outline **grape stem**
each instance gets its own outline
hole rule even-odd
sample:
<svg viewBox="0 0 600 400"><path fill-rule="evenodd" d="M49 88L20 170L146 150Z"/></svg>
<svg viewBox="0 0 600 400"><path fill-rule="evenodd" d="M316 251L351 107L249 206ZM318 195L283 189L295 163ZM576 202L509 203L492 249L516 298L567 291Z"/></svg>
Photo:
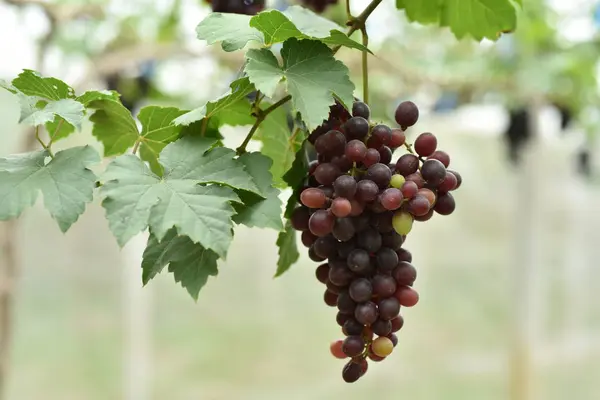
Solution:
<svg viewBox="0 0 600 400"><path fill-rule="evenodd" d="M139 137L136 141L133 148L132 153L133 154L135 155L137 152L141 142L141 137Z"/></svg>
<svg viewBox="0 0 600 400"><path fill-rule="evenodd" d="M361 28L362 36L362 44L366 47L362 52L362 67L363 89L363 100L367 105L369 102L369 92L368 69L368 53L367 49L369 40L366 28L363 23L363 27Z"/></svg>
<svg viewBox="0 0 600 400"><path fill-rule="evenodd" d="M415 154L412 148L412 145L409 143L405 142L404 145L404 146L409 153L414 154Z"/></svg>
<svg viewBox="0 0 600 400"><path fill-rule="evenodd" d="M36 139L44 149L45 150L48 152L51 158L54 158L54 155L51 150L49 146L44 143L41 139L39 135L39 126L36 126L35 129L35 135Z"/></svg>
<svg viewBox="0 0 600 400"><path fill-rule="evenodd" d="M259 126L266 118L273 111L287 102L291 99L291 95L287 95L269 107L264 110L259 109L255 110L256 116L256 120L254 124L245 138L241 145L236 149L236 154L241 155L246 152L246 147L252 138L254 134L257 130Z"/></svg>
<svg viewBox="0 0 600 400"><path fill-rule="evenodd" d="M50 140L47 145L49 147L51 147L56 136L60 130L64 122L64 119L61 119L58 124L57 127L54 132L50 137Z"/></svg>
<svg viewBox="0 0 600 400"><path fill-rule="evenodd" d="M350 4L350 0L346 0L346 11L347 17L349 21L353 19L353 17L351 13Z"/></svg>
<svg viewBox="0 0 600 400"><path fill-rule="evenodd" d="M368 18L377 7L384 0L372 0L371 2L359 16L351 19L346 23L350 27L347 33L347 37L351 35L355 32L365 27L365 24ZM336 53L341 47L341 45L333 47L333 52Z"/></svg>

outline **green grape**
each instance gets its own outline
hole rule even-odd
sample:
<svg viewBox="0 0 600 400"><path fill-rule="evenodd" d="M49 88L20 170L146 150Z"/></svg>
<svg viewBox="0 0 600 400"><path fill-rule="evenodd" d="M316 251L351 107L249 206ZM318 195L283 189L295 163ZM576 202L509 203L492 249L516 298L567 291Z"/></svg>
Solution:
<svg viewBox="0 0 600 400"><path fill-rule="evenodd" d="M413 217L409 213L400 211L395 213L392 219L392 223L395 231L401 235L407 235L411 231L413 223Z"/></svg>
<svg viewBox="0 0 600 400"><path fill-rule="evenodd" d="M391 187L400 189L406 180L405 181L405 177L399 174L394 174L391 179L390 184Z"/></svg>

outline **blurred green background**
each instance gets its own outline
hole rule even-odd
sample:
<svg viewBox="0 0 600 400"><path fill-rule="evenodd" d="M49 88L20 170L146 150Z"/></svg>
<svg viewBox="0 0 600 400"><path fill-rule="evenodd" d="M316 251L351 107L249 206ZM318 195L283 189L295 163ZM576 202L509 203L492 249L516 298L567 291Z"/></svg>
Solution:
<svg viewBox="0 0 600 400"><path fill-rule="evenodd" d="M416 285L422 300L403 314L406 320L396 352L382 363L371 363L367 377L350 386L341 380L342 362L330 356L329 342L342 337L333 311L322 303L323 288L314 277L315 264L303 253L300 262L281 278L273 279L277 259L276 232L239 227L227 261L220 264L219 277L210 279L196 304L166 273L141 290L140 259L146 241L142 235L120 251L108 228L102 209L96 201L64 237L40 205L25 213L15 234L20 263L15 293L13 336L7 385L8 400L147 400L151 399L196 400L343 399L488 400L595 400L600 398L600 316L597 229L600 224L600 192L594 175L585 178L576 172L575 156L582 146L595 153L598 48L594 20L596 1L551 2L533 1L521 16L519 30L495 44L457 41L446 30L410 24L387 2L373 14L369 27L375 54L371 62L372 109L376 117L387 121L397 102L409 97L419 104L424 114L408 138L426 130L437 134L441 148L451 153L453 167L462 173L464 183L457 195L457 212L416 226L406 243L419 273ZM49 27L43 8L35 4L17 5L0 2L0 78L11 79L23 68L41 69L80 88L102 88L104 75L116 72L133 77L147 60L156 60L148 102L190 107L221 94L241 66L242 54L222 52L194 39L194 27L210 10L198 1L54 2L59 19L39 64L36 54ZM509 162L502 136L508 121L507 109L539 102L540 128L528 161L519 168ZM18 103L9 92L0 91L0 156L16 152L27 130L18 126ZM573 107L574 122L563 133L558 126L558 114L550 104L558 100ZM344 49L339 56L351 67L360 94L360 53ZM444 92L461 99L447 112L434 107ZM232 128L225 132L226 144L237 146L246 131ZM57 147L94 140L86 128ZM515 332L527 329L523 352L515 345ZM519 377L531 388L531 395L522 398ZM352 6L359 12L367 2L356 0ZM334 16L344 15L339 8L329 11Z"/></svg>

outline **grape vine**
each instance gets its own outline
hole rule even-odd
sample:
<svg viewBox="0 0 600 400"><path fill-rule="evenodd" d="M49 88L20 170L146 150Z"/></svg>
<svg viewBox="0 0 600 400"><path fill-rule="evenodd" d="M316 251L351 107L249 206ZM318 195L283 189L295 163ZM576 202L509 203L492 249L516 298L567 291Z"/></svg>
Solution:
<svg viewBox="0 0 600 400"><path fill-rule="evenodd" d="M347 338L330 345L334 357L350 359L341 373L344 381L354 382L367 371L367 360L382 361L398 343L396 333L405 324L399 308L415 306L419 296L412 286L417 276L410 252L403 247L414 221L427 221L435 213L448 216L456 208L452 192L461 185L461 175L449 169L449 154L437 149L437 138L430 133L420 134L410 146L404 132L418 121L419 111L412 102L402 102L395 111L396 128L372 119L368 103L368 70L369 44L366 21L383 0L374 0L357 16L352 16L347 2L347 29L315 14L336 1L303 1L315 11L295 5L283 11L264 9L264 1L211 0L212 13L197 25L198 38L229 52L245 49L243 73L224 95L190 110L161 106L145 106L135 116L116 90L94 90L79 94L61 80L26 69L10 82L0 81L0 86L14 94L20 105L20 123L34 127L40 150L0 158L0 220L16 219L42 195L44 205L64 233L80 218L95 195L101 199L110 230L121 247L142 231L150 232L142 263L142 278L144 285L166 268L195 300L210 277L218 275L218 260L226 258L237 225L278 230L279 258L275 275L284 274L299 258L296 231L303 231L300 238L312 260L321 263L316 270L317 279L326 285L325 303L338 308L337 321ZM414 2L396 1L396 7L414 21L448 26L458 37L491 38L515 29L517 8L514 0L501 0L453 2L446 0L415 8ZM104 171L97 173L101 157L93 143L56 151L54 144L80 130L87 118L108 162ZM347 66L334 56L340 48L362 52L363 101L357 99ZM248 126L248 134L235 150L223 146L222 126ZM293 188L282 219L281 188ZM260 152L248 152L247 146L253 140L263 143ZM404 148L406 152L393 163L394 151ZM352 36L357 30L363 36L359 43ZM318 157L312 161L308 155L316 151ZM278 58L274 53L276 43L280 49Z"/></svg>

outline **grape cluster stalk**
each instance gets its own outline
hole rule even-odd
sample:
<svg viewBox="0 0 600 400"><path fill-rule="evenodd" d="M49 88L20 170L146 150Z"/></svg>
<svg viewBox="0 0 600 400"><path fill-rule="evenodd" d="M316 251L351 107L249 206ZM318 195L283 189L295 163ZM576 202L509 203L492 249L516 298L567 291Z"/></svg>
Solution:
<svg viewBox="0 0 600 400"><path fill-rule="evenodd" d="M434 214L449 215L455 210L455 201L451 192L461 186L462 179L459 173L449 170L450 158L446 152L437 149L437 137L430 133L421 133L411 145L406 142L405 130L417 122L419 114L417 106L408 100L396 108L395 117L399 129L370 121L370 109L364 102L355 101L350 112L338 103L330 108L329 118L309 135L308 141L314 145L318 158L310 163L308 175L302 187L296 189L299 204L290 215L292 227L302 232L301 239L311 259L321 264L316 268L316 278L326 286L324 301L329 306L338 308L336 320L346 338L332 342L330 350L334 357L348 360L342 371L343 381L354 382L366 373L369 361L379 362L389 356L398 342L396 334L404 325L400 307L411 307L417 304L420 295L412 288L417 276L410 252L402 247L415 221L428 221ZM408 150L393 163L393 152L401 148Z"/></svg>

